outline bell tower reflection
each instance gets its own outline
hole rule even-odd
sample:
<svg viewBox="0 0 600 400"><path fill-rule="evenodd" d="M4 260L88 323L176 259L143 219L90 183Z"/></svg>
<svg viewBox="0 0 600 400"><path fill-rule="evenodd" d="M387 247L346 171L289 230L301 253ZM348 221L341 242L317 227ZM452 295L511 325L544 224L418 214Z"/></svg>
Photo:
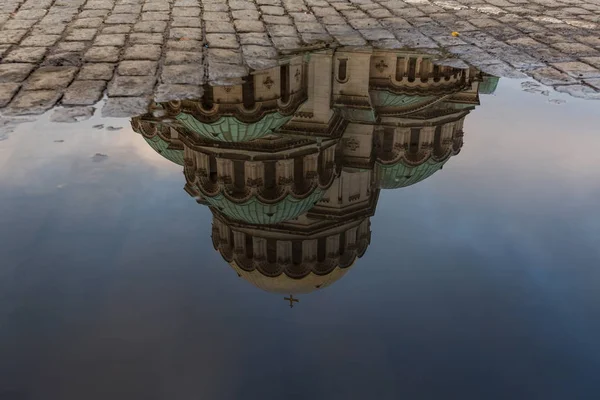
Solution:
<svg viewBox="0 0 600 400"><path fill-rule="evenodd" d="M186 191L200 203L209 207L213 214L212 239L214 247L238 275L263 290L289 295L286 299L292 307L297 295L322 289L340 279L367 250L371 239L370 217L374 215L381 189L398 189L423 181L441 169L450 158L459 153L463 145L465 117L479 104L479 93L493 93L498 78L485 75L474 68L464 69L435 65L430 55L404 51L358 50L328 50L289 57L273 69L252 72L240 85L205 87L203 99L153 104L148 114L132 119L132 126L156 152L183 168Z"/></svg>

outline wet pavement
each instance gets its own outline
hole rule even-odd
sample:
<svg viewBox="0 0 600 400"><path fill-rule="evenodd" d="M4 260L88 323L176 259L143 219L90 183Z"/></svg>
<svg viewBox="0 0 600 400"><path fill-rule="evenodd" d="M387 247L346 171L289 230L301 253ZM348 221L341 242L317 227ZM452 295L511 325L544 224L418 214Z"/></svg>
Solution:
<svg viewBox="0 0 600 400"><path fill-rule="evenodd" d="M196 85L199 96L156 101L118 103L108 94L97 104L53 109L40 116L4 116L0 140L0 399L57 400L81 399L264 398L436 399L450 397L470 399L594 399L600 388L595 373L600 366L598 287L600 275L597 151L600 145L598 103L555 91L533 80L504 79L458 61L437 64L438 53L360 48L290 53L273 66L218 85Z"/></svg>

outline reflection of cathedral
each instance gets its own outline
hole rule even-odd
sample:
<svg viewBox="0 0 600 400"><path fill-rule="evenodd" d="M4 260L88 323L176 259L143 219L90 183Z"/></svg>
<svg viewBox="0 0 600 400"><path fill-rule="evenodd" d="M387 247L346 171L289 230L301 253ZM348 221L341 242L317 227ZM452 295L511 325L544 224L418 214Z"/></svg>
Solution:
<svg viewBox="0 0 600 400"><path fill-rule="evenodd" d="M483 75L473 68L463 69L433 65L430 56L407 52L379 51L330 51L288 57L279 67L253 73L237 86L206 87L203 99L154 104L149 114L132 119L132 125L159 154L183 167L186 182L185 190L201 203L209 206L214 215L212 237L214 246L242 278L267 291L286 293L307 293L326 286L340 278L365 252L370 240L370 218L374 213L380 189L400 188L420 182L439 170L463 145L463 119L479 102L478 93L491 93L498 79Z"/></svg>

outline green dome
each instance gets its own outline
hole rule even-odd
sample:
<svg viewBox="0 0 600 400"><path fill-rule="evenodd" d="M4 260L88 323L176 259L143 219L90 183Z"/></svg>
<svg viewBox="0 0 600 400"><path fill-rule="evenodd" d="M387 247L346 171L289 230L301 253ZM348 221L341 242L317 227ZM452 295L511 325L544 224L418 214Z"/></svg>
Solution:
<svg viewBox="0 0 600 400"><path fill-rule="evenodd" d="M399 94L395 94L389 91L383 90L370 90L372 104L376 107L414 107L427 104L436 99L440 96L420 96Z"/></svg>
<svg viewBox="0 0 600 400"><path fill-rule="evenodd" d="M143 136L145 140L156 152L160 154L165 158L172 162L182 166L184 165L184 151L181 149L169 149L169 143L160 138L157 134L151 138L147 138Z"/></svg>
<svg viewBox="0 0 600 400"><path fill-rule="evenodd" d="M213 197L206 196L204 199L212 206L220 210L220 212L231 218L236 220L254 224L272 224L294 219L308 211L323 197L324 190L317 188L310 195L304 198L300 199L295 198L291 195L287 195L283 200L273 204L269 204L263 203L254 197L246 202L239 204L231 201L221 194Z"/></svg>
<svg viewBox="0 0 600 400"><path fill-rule="evenodd" d="M499 81L498 77L486 75L487 76L483 76L483 80L479 85L479 93L482 94L488 95L494 93L497 87Z"/></svg>
<svg viewBox="0 0 600 400"><path fill-rule="evenodd" d="M387 189L394 189L412 185L426 179L442 168L442 167L448 159L441 161L434 161L430 159L424 163L417 166L411 166L403 164L402 161L392 165L385 165L378 163L376 165L378 179L380 188Z"/></svg>
<svg viewBox="0 0 600 400"><path fill-rule="evenodd" d="M199 121L190 114L180 113L176 118L183 126L195 133L207 139L228 142L242 142L249 141L263 137L271 133L282 126L290 120L293 116L283 116L278 112L274 112L266 115L258 121L253 123L245 123L232 116L227 116L221 117L218 121L211 123L204 123Z"/></svg>

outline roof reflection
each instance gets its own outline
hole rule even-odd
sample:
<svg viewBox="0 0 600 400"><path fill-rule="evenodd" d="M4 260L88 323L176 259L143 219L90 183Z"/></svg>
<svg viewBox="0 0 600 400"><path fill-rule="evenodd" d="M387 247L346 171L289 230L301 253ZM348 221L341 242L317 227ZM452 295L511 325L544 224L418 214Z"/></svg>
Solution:
<svg viewBox="0 0 600 400"><path fill-rule="evenodd" d="M213 211L212 239L215 248L239 275L256 286L270 292L301 294L324 288L342 277L366 251L370 241L370 217L374 214L380 190L401 188L415 184L431 176L462 149L464 119L479 103L479 93L493 93L498 80L473 68L465 69L434 65L431 55L403 51L361 50L332 50L288 57L278 67L254 72L237 85L205 88L201 99L152 104L148 114L132 119L132 127L162 156L183 167L186 191Z"/></svg>

